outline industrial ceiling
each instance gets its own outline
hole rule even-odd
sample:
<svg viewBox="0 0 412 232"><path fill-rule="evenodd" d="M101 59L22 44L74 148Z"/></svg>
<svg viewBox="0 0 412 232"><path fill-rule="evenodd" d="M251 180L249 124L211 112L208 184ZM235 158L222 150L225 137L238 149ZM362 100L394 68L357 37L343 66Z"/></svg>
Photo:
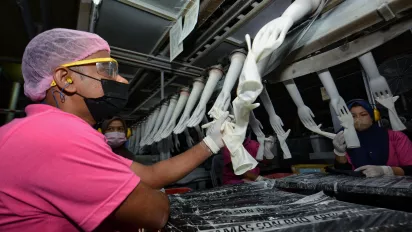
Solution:
<svg viewBox="0 0 412 232"><path fill-rule="evenodd" d="M92 30L108 41L112 48L112 55L120 62L120 72L130 83L129 103L121 115L130 120L137 120L148 114L151 108L160 102L162 97L167 97L176 92L182 87L190 85L194 77L203 76L207 73L207 68L219 63L226 67L228 63L228 57L233 50L245 48L244 39L245 34L250 34L252 39L259 29L268 22L277 17L291 4L292 0L200 0L199 18L195 29L184 41L184 50L173 62L169 64L169 31L175 21L190 5L190 1L174 0L104 0L95 8L92 0L69 1L35 0L5 0L0 3L1 22L12 22L1 25L2 33L13 36L2 36L0 62L16 62L20 60L25 46L33 35L50 28L60 27L84 30ZM340 46L345 39L365 29L361 27L351 33L343 34L343 37L329 38L328 43L310 40L317 36L323 39L322 24L318 25L314 24L315 30L308 34L305 41L311 45L295 53L295 60L304 59L322 49ZM371 15L365 23L365 28L380 22ZM344 4L345 0L329 0L331 8L339 4ZM19 108L23 108L29 101L21 94ZM275 93L286 93L281 88ZM352 1L361 4L366 0ZM359 12L367 7L361 6ZM160 89L163 84L164 92ZM371 25L366 25L369 20Z"/></svg>

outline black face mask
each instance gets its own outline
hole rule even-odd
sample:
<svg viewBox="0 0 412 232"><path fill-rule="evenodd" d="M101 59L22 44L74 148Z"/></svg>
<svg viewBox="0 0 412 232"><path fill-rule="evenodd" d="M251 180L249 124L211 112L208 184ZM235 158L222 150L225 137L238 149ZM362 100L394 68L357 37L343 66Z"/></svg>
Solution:
<svg viewBox="0 0 412 232"><path fill-rule="evenodd" d="M102 79L101 81L104 94L102 97L96 98L88 98L84 97L84 100L89 111L96 122L102 121L102 120L110 118L117 115L126 105L128 101L128 85L126 84L115 81Z"/></svg>
<svg viewBox="0 0 412 232"><path fill-rule="evenodd" d="M101 82L102 87L104 94L102 97L96 98L88 98L78 94L83 97L87 107L93 118L97 122L110 118L117 115L126 105L128 101L128 84L126 84L111 80L103 79L100 80L96 78L80 73L74 70L71 70L79 74L93 79Z"/></svg>

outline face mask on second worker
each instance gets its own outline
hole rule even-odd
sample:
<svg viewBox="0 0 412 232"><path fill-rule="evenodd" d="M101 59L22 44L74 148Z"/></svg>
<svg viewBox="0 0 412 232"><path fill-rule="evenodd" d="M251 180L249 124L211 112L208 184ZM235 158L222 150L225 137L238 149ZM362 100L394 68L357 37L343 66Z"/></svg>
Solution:
<svg viewBox="0 0 412 232"><path fill-rule="evenodd" d="M126 136L124 132L106 132L105 135L108 141L109 146L110 146L113 148L117 148L124 144L127 141Z"/></svg>
<svg viewBox="0 0 412 232"><path fill-rule="evenodd" d="M367 129L371 126L373 122L367 118L358 118L354 120L354 126L357 131L363 131Z"/></svg>

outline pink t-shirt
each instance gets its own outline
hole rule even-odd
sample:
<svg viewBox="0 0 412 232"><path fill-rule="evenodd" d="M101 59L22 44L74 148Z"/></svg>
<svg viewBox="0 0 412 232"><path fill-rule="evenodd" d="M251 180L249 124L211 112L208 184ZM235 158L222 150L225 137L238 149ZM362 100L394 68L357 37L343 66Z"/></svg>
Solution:
<svg viewBox="0 0 412 232"><path fill-rule="evenodd" d="M391 167L412 166L412 143L409 139L404 133L397 131L388 130L389 142L389 156L386 165ZM355 169L347 152L346 155L346 159L347 157L349 163L351 164L353 169Z"/></svg>
<svg viewBox="0 0 412 232"><path fill-rule="evenodd" d="M16 119L0 128L0 231L36 232L59 231L69 232L74 231L92 231L121 204L138 184L141 179L130 170L131 161L115 154L107 144L104 136L95 130L83 120L76 116L47 105L34 105L26 107L27 118Z"/></svg>
<svg viewBox="0 0 412 232"><path fill-rule="evenodd" d="M238 176L234 173L233 168L231 164L231 159L230 152L225 146L222 150L223 160L224 158L223 179L223 183L224 185L229 184L234 184L243 183L243 178L242 176ZM243 145L250 155L254 158L256 158L258 150L260 144L256 141L255 141L248 138L244 141ZM253 173L257 175L259 175L260 174L260 170L258 166L257 166L253 169L249 171Z"/></svg>

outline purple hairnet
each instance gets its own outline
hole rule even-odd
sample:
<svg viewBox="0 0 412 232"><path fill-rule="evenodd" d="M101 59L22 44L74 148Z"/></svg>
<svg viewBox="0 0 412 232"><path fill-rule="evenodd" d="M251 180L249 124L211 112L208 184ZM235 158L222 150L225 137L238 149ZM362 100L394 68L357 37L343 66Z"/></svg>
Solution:
<svg viewBox="0 0 412 232"><path fill-rule="evenodd" d="M45 98L46 92L49 88L53 80L53 73L56 68L63 64L76 61L81 60L99 51L105 50L110 52L110 48L107 42L98 35L86 32L59 28L46 31L38 35L29 42L24 52L22 62L22 72L24 79L24 92L27 97L34 101L40 101Z"/></svg>

